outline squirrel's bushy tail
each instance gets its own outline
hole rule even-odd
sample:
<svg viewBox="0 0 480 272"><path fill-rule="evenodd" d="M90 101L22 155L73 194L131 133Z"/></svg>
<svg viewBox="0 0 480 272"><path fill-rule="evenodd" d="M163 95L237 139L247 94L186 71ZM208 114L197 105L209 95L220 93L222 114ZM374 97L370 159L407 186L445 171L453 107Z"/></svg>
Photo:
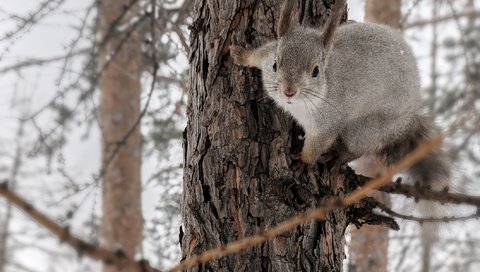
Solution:
<svg viewBox="0 0 480 272"><path fill-rule="evenodd" d="M449 185L452 172L452 165L451 160L447 152L444 149L440 148L431 152L425 157L413 165L406 173L412 180L420 186L429 188L438 191L442 190ZM398 140L384 148L381 153L387 164L393 164L405 157L409 153L413 151L424 141L436 136L438 129L431 118L426 115L419 114L414 116L410 126L402 136ZM424 250L428 250L439 234L439 225L435 223L427 223L421 225L421 240ZM421 201L416 205L416 209L422 216L437 217L441 216L443 210L437 203L426 201Z"/></svg>
<svg viewBox="0 0 480 272"><path fill-rule="evenodd" d="M434 190L442 190L447 186L451 176L451 165L448 153L440 148L433 151L421 160L414 164L407 172L408 176L421 186L429 187ZM387 164L389 165L397 162L403 158L409 153L413 151L424 141L434 137L438 130L431 118L425 115L418 114L413 117L414 119L410 126L403 135L399 139L381 150L380 155L384 157Z"/></svg>

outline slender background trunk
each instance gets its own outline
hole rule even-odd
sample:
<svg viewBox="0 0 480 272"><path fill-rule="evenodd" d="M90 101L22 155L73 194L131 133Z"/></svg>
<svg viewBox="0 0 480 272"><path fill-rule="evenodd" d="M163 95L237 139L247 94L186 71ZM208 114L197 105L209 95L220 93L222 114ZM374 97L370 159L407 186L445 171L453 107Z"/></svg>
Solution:
<svg viewBox="0 0 480 272"><path fill-rule="evenodd" d="M317 200L347 192L351 189L345 187L345 178L337 167L323 171L322 166L314 167L297 179L293 174L289 154L297 154L301 147L298 137L298 132L290 118L265 98L260 79L260 71L234 66L228 50L228 45L258 46L273 38L281 1L250 1L196 0L194 10L191 39L188 123L185 133L185 161L183 207L183 228L181 233L182 253L184 258L256 233L260 229L268 229L295 214L318 204ZM339 210L328 215L326 221L309 223L272 241L252 248L238 254L212 261L192 270L194 271L342 271L344 256L344 235L348 223L346 210ZM329 7L334 1L311 1L302 1L302 6L294 11L304 23L324 24Z"/></svg>
<svg viewBox="0 0 480 272"><path fill-rule="evenodd" d="M118 33L114 33L100 50L100 67L104 66L107 60L111 59L103 72L99 83L101 91L100 117L103 140L103 161L104 165L103 192L102 239L106 246L116 250L121 250L126 254L132 256L141 250L143 221L141 210L141 175L140 177L142 149L140 126L135 126L140 114L140 103L141 87L140 82L141 66L140 42L136 32L124 42ZM117 31L108 28L120 16L130 0L100 0L99 5L99 30L102 37L109 35L108 31ZM122 269L106 265L103 271L128 271L128 267Z"/></svg>
<svg viewBox="0 0 480 272"><path fill-rule="evenodd" d="M366 0L365 7L365 15L364 20L367 22L389 25L391 27L397 29L401 29L401 0Z"/></svg>
<svg viewBox="0 0 480 272"><path fill-rule="evenodd" d="M12 206L10 203L6 203L4 214L0 214L3 215L0 222L0 272L6 272L9 264L9 260L11 257L11 252L7 249L9 249L9 245L8 241L12 216ZM8 185L10 189L15 190L18 177L22 163L23 157L23 145L22 141L24 136L25 125L25 121L23 119L19 121L19 126L16 135L15 151L11 170L8 181Z"/></svg>
<svg viewBox="0 0 480 272"><path fill-rule="evenodd" d="M351 237L351 241L349 250L350 254L350 272L368 272L372 271L379 272L386 272L388 267L388 250L389 228L382 226L367 226L357 229L353 225L350 229ZM367 0L365 4L365 21L370 22L387 25L396 29L400 29L401 15L401 0ZM363 172L362 174L373 177L382 173L382 166L374 161L373 163L361 165ZM390 196L384 193L376 192L375 197L385 203L390 203Z"/></svg>
<svg viewBox="0 0 480 272"><path fill-rule="evenodd" d="M429 89L429 108L430 112L434 113L435 109L436 95L438 87L437 81L438 81L437 67L438 47L438 36L437 23L435 20L438 16L439 4L438 0L432 0L432 8L431 12L432 24L432 39L430 49L431 54L430 73L430 77L431 83ZM422 255L421 272L429 272L431 269L431 262L432 242L432 233L428 233L436 230L435 225L427 224L420 227L421 234L420 235L420 241L422 248Z"/></svg>

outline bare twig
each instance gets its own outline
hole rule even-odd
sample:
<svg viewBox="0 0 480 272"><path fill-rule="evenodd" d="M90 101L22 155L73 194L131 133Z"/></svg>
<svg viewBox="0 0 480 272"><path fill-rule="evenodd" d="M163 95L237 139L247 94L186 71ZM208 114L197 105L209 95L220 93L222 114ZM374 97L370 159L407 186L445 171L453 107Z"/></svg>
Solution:
<svg viewBox="0 0 480 272"><path fill-rule="evenodd" d="M97 6L94 2L93 4L88 7L82 20L75 39L71 42L70 47L67 54L65 56L63 63L62 69L56 84L60 85L64 77L67 70L67 66L72 56L74 56L76 46L77 46L83 36L84 31L87 27L89 16L94 8Z"/></svg>
<svg viewBox="0 0 480 272"><path fill-rule="evenodd" d="M111 251L99 246L84 241L70 233L69 229L60 225L46 215L39 211L25 200L9 189L6 182L0 183L0 193L7 201L23 211L39 224L43 226L60 239L69 245L81 255L84 254L94 259L110 264L115 264L119 266L133 267L138 271L159 272L160 270L154 268L149 265L148 262L142 260L137 261L120 251L116 252Z"/></svg>
<svg viewBox="0 0 480 272"><path fill-rule="evenodd" d="M477 213L472 214L467 216L460 216L462 217L456 216L434 217L418 217L410 215L405 215L394 211L388 207L384 204L379 202L376 202L377 206L383 211L389 215L395 217L420 223L420 224L430 222L439 222L444 223L461 221L465 221L471 219L479 218L479 214Z"/></svg>
<svg viewBox="0 0 480 272"><path fill-rule="evenodd" d="M112 54L110 58L101 66L100 70L94 77L91 81L91 85L87 93L90 93L94 91L99 79L103 73L108 67L112 61L117 55L119 51L123 48L124 43L129 39L132 34L140 24L144 20L148 17L143 16L137 20L125 34L125 35L114 49ZM61 124L58 124L47 133L43 134L41 131L40 127L35 124L35 117L37 116L50 106L58 99L64 96L68 92L75 86L77 85L81 78L81 76L77 81L71 84L61 91L58 91L56 95L51 99L51 101L40 108L30 115L27 119L30 119L34 124L38 131L42 134L41 139L45 139L51 136L56 131L61 127ZM65 118L70 118L76 112L77 108L82 104L80 100L75 106L69 113ZM104 175L102 174L100 177Z"/></svg>
<svg viewBox="0 0 480 272"><path fill-rule="evenodd" d="M440 16L434 18L422 20L415 21L408 23L406 23L403 27L403 29L408 29L418 27L422 27L427 26L433 24L447 22L456 18L461 17L480 16L480 11L466 11L464 12L458 13L454 15L450 15Z"/></svg>
<svg viewBox="0 0 480 272"><path fill-rule="evenodd" d="M415 0L411 6L409 8L405 14L400 22L400 26L403 26L410 16L415 8L419 5L422 0Z"/></svg>
<svg viewBox="0 0 480 272"><path fill-rule="evenodd" d="M21 22L17 26L15 30L8 31L0 38L0 42L5 41L8 43L3 49L0 53L0 60L2 60L6 54L10 52L11 47L21 38L23 34L27 33L35 24L52 12L61 6L66 0L56 0L54 1L50 0L46 0L40 4L38 9L28 15L28 17L12 16L12 17Z"/></svg>
<svg viewBox="0 0 480 272"><path fill-rule="evenodd" d="M98 48L104 48L105 46L114 36L119 34L117 29L119 25L128 13L135 5L139 0L132 0L126 5L125 5L123 9L121 14L116 18L115 18L109 26L107 31L105 32L106 34L103 38L98 45ZM96 4L99 4L98 0Z"/></svg>
<svg viewBox="0 0 480 272"><path fill-rule="evenodd" d="M0 226L0 271L6 271L6 267L9 262L8 241L10 233L10 228L12 216L12 207L8 202L7 204L6 211ZM16 135L16 146L13 161L12 167L9 179L11 187L15 188L18 176L23 160L23 147L22 142L25 132L25 122L20 119Z"/></svg>
<svg viewBox="0 0 480 272"><path fill-rule="evenodd" d="M109 66L112 61L116 57L118 53L123 47L125 43L138 28L142 24L144 20L148 18L145 13L130 24L129 27L122 31L123 36L119 43L116 46L110 53L109 57L101 66L99 70L91 80L91 84L90 88L85 92L90 93L94 91L97 85L98 81L103 73ZM128 6L124 9L122 13L109 27L109 31L101 40L96 47L96 49L100 49L104 48L105 44L111 39L113 34L110 32L120 33L113 31L123 17L131 7L133 5L140 0L132 0ZM75 82L64 88L60 91L58 91L54 97L48 103L41 107L33 113L31 115L28 119L33 119L42 112L49 107L58 99L62 97L74 87L78 85L79 82L82 77L79 77ZM93 62L95 58L93 57L84 67L90 66ZM55 128L48 135L52 134L57 128ZM72 114L76 111L74 110L70 113Z"/></svg>
<svg viewBox="0 0 480 272"><path fill-rule="evenodd" d="M87 53L89 49L87 48L83 48L63 55L47 58L33 59L28 59L24 61L19 62L9 66L7 66L0 68L0 74L3 74L12 71L17 71L21 69L28 68L34 66L39 66L50 63L60 61L65 59L66 57L71 56L81 55Z"/></svg>
<svg viewBox="0 0 480 272"><path fill-rule="evenodd" d="M25 18L19 17L16 18L22 22L22 23L17 26L15 30L9 31L2 37L0 37L0 42L11 38L28 27L33 25L50 13L62 5L66 0L54 1L47 0L39 4L39 7L35 11L30 13L28 17ZM55 5L51 6L52 2Z"/></svg>
<svg viewBox="0 0 480 272"><path fill-rule="evenodd" d="M462 194L454 193L448 193L445 191L434 191L414 185L398 184L394 183L380 188L380 190L388 193L399 194L412 198L432 201L436 201L440 203L463 204L472 205L480 208L480 197L470 196Z"/></svg>
<svg viewBox="0 0 480 272"><path fill-rule="evenodd" d="M14 262L9 265L14 268L20 270L18 271L31 272L38 272L34 270L28 267L27 267L20 263Z"/></svg>

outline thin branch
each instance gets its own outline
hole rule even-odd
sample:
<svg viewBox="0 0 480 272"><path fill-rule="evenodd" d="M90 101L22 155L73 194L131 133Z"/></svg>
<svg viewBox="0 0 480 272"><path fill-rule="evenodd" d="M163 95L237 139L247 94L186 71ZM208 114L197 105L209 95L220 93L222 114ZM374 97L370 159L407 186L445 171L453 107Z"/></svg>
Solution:
<svg viewBox="0 0 480 272"><path fill-rule="evenodd" d="M11 38L25 29L34 24L37 23L47 15L62 5L66 0L55 1L47 0L39 4L41 5L33 12L29 13L28 18L17 17L17 19L23 21L15 30L9 31L2 37L0 37L0 42ZM50 7L49 5L53 2L56 6Z"/></svg>
<svg viewBox="0 0 480 272"><path fill-rule="evenodd" d="M397 212L394 211L384 204L379 202L376 202L377 206L383 211L389 215L395 217L411 221L415 221L421 224L428 222L446 223L451 222L464 221L472 219L477 219L479 218L479 214L478 212L467 216L455 217L457 216L434 217L419 217L408 215L401 214Z"/></svg>
<svg viewBox="0 0 480 272"><path fill-rule="evenodd" d="M424 27L432 24L448 22L449 21L455 19L459 17L469 17L473 16L477 17L480 16L480 11L476 11L472 10L474 11L467 11L455 14L456 15L451 15L439 16L434 18L422 20L414 21L415 22L406 23L403 27L403 29L408 29L418 27Z"/></svg>
<svg viewBox="0 0 480 272"><path fill-rule="evenodd" d="M160 270L153 268L144 260L137 261L120 251L114 252L84 241L70 233L69 229L60 225L46 215L39 211L25 200L9 189L6 182L0 183L0 195L4 197L7 201L23 211L39 224L43 226L53 234L76 250L80 255L84 254L94 259L110 264L115 264L119 266L131 267L135 269L135 271L160 272Z"/></svg>
<svg viewBox="0 0 480 272"><path fill-rule="evenodd" d="M109 26L107 30L105 35L98 45L98 48L104 48L105 46L114 36L119 34L117 30L117 28L121 22L125 17L127 14L135 5L139 0L131 0L128 4L124 5L122 12L117 18L115 18Z"/></svg>
<svg viewBox="0 0 480 272"><path fill-rule="evenodd" d="M191 0L184 0L184 2L181 7L178 13L178 17L176 21L173 25L172 28L173 30L177 35L184 50L186 55L188 56L190 51L190 48L188 44L188 40L185 36L185 34L182 30L179 24L183 24L185 20L185 18L189 15L191 10L193 6L193 4Z"/></svg>
<svg viewBox="0 0 480 272"><path fill-rule="evenodd" d="M21 271L28 272L39 272L37 271L36 271L28 267L27 267L20 263L14 262L8 265L10 266Z"/></svg>
<svg viewBox="0 0 480 272"><path fill-rule="evenodd" d="M415 0L411 6L409 8L403 17L400 23L401 26L403 26L412 13L415 8L419 5L422 0Z"/></svg>
<svg viewBox="0 0 480 272"><path fill-rule="evenodd" d="M465 36L465 34L460 21L460 17L452 1L453 0L446 0L454 18L455 23L460 35L460 42L463 48L462 52L465 60L465 72L468 74L476 75L480 74L480 71L477 66L474 62L475 57L470 53L473 53L469 49L468 42ZM470 92L474 97L467 100L467 102L461 107L465 109L471 108L475 108L475 103L477 95L476 94L476 87L472 81L468 76L466 79L466 85L471 87Z"/></svg>
<svg viewBox="0 0 480 272"><path fill-rule="evenodd" d="M50 0L45 0L47 1L42 2L37 10L29 13L28 18L24 18L19 16L11 16L22 22L14 30L6 32L4 36L0 37L0 42L7 41L7 44L0 53L0 61L9 53L12 46L21 38L23 34L27 33L34 25L44 18L49 14L59 8L66 0L58 0L54 1ZM56 6L48 6L52 3Z"/></svg>
<svg viewBox="0 0 480 272"><path fill-rule="evenodd" d="M25 122L20 119L18 126L16 134L15 153L9 179L9 184L12 188L16 188L17 179L22 165L23 159L23 147L22 142L25 132ZM9 262L8 257L8 241L10 233L10 229L12 214L12 207L8 202L5 213L5 215L2 221L3 221L0 227L0 271L6 271L5 267L6 267Z"/></svg>
<svg viewBox="0 0 480 272"><path fill-rule="evenodd" d="M96 6L96 4L94 3L88 7L84 17L82 20L75 39L71 42L70 47L63 61L63 64L60 75L57 81L56 85L61 85L63 79L67 70L67 66L71 58L71 57L75 56L75 49L78 44L83 36L84 31L87 27L88 20L92 11Z"/></svg>
<svg viewBox="0 0 480 272"><path fill-rule="evenodd" d="M72 52L71 53L53 57L40 59L28 59L14 64L9 66L6 66L2 68L0 68L0 74L3 74L12 71L17 71L21 69L28 68L32 66L40 66L46 64L63 60L67 57L70 56L75 56L84 54L88 52L89 48L83 48Z"/></svg>
<svg viewBox="0 0 480 272"><path fill-rule="evenodd" d="M147 17L143 16L136 21L136 22L132 24L131 28L125 32L125 36L121 39L119 43L114 49L110 57L101 67L99 71L91 80L91 85L89 90L87 90L87 93L90 93L94 91L97 84L104 71L108 68L113 59L117 56L118 52L123 48L123 46L137 28ZM27 119L33 120L37 116L50 106L58 99L62 97L74 87L77 85L81 78L80 76L76 81L65 88L61 91L58 91L56 95L47 103L30 115ZM46 138L53 134L60 126L60 123L44 136ZM80 105L81 100L72 111L71 110L67 118L70 118L76 111L76 110ZM89 64L94 60L92 59Z"/></svg>
<svg viewBox="0 0 480 272"><path fill-rule="evenodd" d="M396 194L400 194L410 198L426 200L431 201L436 201L443 204L445 203L458 204L465 204L480 207L480 197L472 196L456 193L448 193L447 190L438 192L439 191L433 191L426 188L421 187L414 185L401 184L397 183L394 183L383 187L379 189L384 192Z"/></svg>
<svg viewBox="0 0 480 272"><path fill-rule="evenodd" d="M90 93L94 91L99 80L103 73L109 66L112 61L117 55L119 51L123 48L124 44L143 22L147 17L145 13L134 22L130 24L128 28L122 31L123 36L119 43L112 51L108 59L106 60L92 79L90 79L91 83L90 89L85 92ZM74 87L78 85L78 83L82 77L80 76L75 82L66 87L62 91L58 91L56 95L46 104L39 109L34 112L28 119L32 119L41 113L46 109L52 105L56 100L62 97ZM126 13L130 8L130 4L133 5L135 3L140 0L132 0L131 2L124 10L120 17L115 20L109 27L109 31L102 39L97 46L97 50L103 48L108 41L113 37L111 33L115 28ZM96 58L91 57L93 58L83 67L87 67L91 65ZM74 109L70 114L72 115L75 111ZM52 134L55 129L49 134ZM119 34L118 31L114 33Z"/></svg>
<svg viewBox="0 0 480 272"><path fill-rule="evenodd" d="M161 169L153 174L154 175L150 176L146 182L146 185L150 184L151 182L165 174L168 174L174 172L179 171L184 168L182 163L180 164L174 165Z"/></svg>

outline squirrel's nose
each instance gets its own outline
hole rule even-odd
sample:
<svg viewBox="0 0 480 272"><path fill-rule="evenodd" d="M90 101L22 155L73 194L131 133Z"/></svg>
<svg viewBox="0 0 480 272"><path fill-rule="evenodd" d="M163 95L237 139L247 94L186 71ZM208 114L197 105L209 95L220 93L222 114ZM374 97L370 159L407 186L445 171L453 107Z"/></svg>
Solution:
<svg viewBox="0 0 480 272"><path fill-rule="evenodd" d="M293 97L296 93L296 91L291 88L288 88L284 89L284 94L288 97Z"/></svg>

